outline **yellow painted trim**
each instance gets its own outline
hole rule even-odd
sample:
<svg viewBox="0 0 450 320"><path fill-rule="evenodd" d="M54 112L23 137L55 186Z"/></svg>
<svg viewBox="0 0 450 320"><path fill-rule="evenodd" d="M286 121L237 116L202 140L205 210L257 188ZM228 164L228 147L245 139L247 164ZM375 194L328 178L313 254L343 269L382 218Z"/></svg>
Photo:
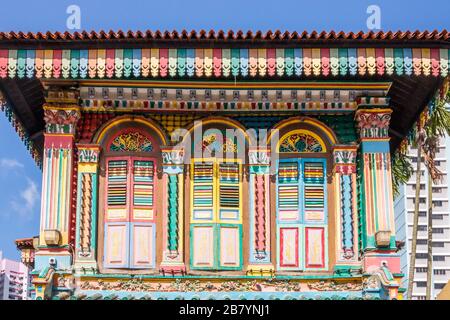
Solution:
<svg viewBox="0 0 450 320"><path fill-rule="evenodd" d="M282 136L282 138L277 142L276 151L278 153L280 153L279 150L280 145L282 141L284 141L285 138L293 134L298 133L302 133L310 135L316 139L319 143L321 146L323 150L323 151L319 153L323 153L327 152L327 149L325 144L320 136L313 132L309 130L303 129L299 129L297 130L289 131L289 132ZM282 153L286 153L288 152L284 152Z"/></svg>
<svg viewBox="0 0 450 320"><path fill-rule="evenodd" d="M388 108L378 109L367 109L361 108L356 111L356 113L364 112L365 113L392 113L392 109Z"/></svg>
<svg viewBox="0 0 450 320"><path fill-rule="evenodd" d="M95 173L97 172L97 168L98 164L96 163L78 163L78 172L81 173Z"/></svg>
<svg viewBox="0 0 450 320"><path fill-rule="evenodd" d="M70 107L62 107L49 104L44 104L43 107L44 110L54 110L73 111L80 111L80 109L81 107L76 104L76 102L72 103L70 103ZM63 103L65 101L61 101L57 99L54 99L54 102L59 102ZM49 101L48 99L47 101ZM70 101L72 101L71 99Z"/></svg>
<svg viewBox="0 0 450 320"><path fill-rule="evenodd" d="M328 127L321 122L314 119L309 118L305 117L306 118L302 118L294 117L296 118L288 119L287 121L277 124L270 132L267 139L267 144L269 145L271 141L274 129L276 129L281 130L281 129L294 123L298 123L300 124L304 123L309 124L320 129L328 138L332 144L336 144L337 142L336 138L333 131Z"/></svg>
<svg viewBox="0 0 450 320"><path fill-rule="evenodd" d="M216 177L217 199L217 210L216 215L218 223L235 223L242 224L243 208L243 182L241 178L242 176L242 159L217 159L216 165L217 179ZM220 220L220 197L219 199L220 193L220 183L218 175L219 175L219 167L220 163L238 163L239 167L239 183L238 181L239 187L239 206L238 210L239 218L238 220L233 220L232 222L225 220Z"/></svg>
<svg viewBox="0 0 450 320"><path fill-rule="evenodd" d="M359 139L364 142L365 140L365 142L370 141L378 141L376 142L384 141L388 142L390 141L390 137L386 138L366 138L363 137Z"/></svg>
<svg viewBox="0 0 450 320"><path fill-rule="evenodd" d="M201 125L202 126L206 125L210 123L222 123L233 127L242 130L245 138L248 143L251 144L251 140L249 135L247 133L245 127L244 127L240 124L239 124L234 121L228 119L222 118L211 118L207 119L203 119L198 121L201 122L197 124L194 120L194 125L188 129L188 133L191 133L193 130ZM183 136L183 143L187 136L186 134L184 138Z"/></svg>
<svg viewBox="0 0 450 320"><path fill-rule="evenodd" d="M48 136L61 137L63 136L68 137L73 137L76 135L73 133L74 134L70 133L44 133L45 138L46 137Z"/></svg>
<svg viewBox="0 0 450 320"><path fill-rule="evenodd" d="M167 140L161 129L146 119L138 117L123 117L125 118L116 119L112 121L104 127L101 130L101 131L96 138L97 139L93 142L96 143L100 143L100 141L102 141L104 137L111 128L122 123L127 122L137 122L145 125L153 129L158 135L164 145L167 144Z"/></svg>
<svg viewBox="0 0 450 320"><path fill-rule="evenodd" d="M206 158L191 158L191 166L190 173L191 171L190 192L191 192L190 201L191 206L190 213L190 223L225 223L242 224L243 208L243 183L241 177L243 168L241 159L228 159ZM221 163L239 163L239 208L238 207L239 215L239 219L231 221L225 220L220 220L220 205L219 192L220 188L219 177L218 178L219 172L218 168ZM211 208L212 212L212 219L206 219L202 220L193 218L194 204L193 187L194 189L194 164L199 162L212 162L213 166L213 204ZM197 185L211 185L211 183L197 183Z"/></svg>

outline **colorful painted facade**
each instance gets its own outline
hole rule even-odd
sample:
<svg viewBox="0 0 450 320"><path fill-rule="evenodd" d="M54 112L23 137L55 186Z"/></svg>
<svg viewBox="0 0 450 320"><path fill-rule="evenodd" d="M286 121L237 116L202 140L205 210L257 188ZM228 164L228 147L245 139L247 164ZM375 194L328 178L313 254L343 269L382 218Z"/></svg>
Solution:
<svg viewBox="0 0 450 320"><path fill-rule="evenodd" d="M423 38L416 34L388 36L343 36L330 41L313 37L219 37L167 37L126 35L123 39L59 34L53 36L0 34L0 88L3 92L2 106L43 171L40 233L35 246L33 280L37 299L398 299L402 297L400 262L395 233L390 157L406 143L417 116L446 83L449 66L449 36L446 32ZM40 98L26 104L13 93L32 85ZM415 84L424 89L411 98Z"/></svg>

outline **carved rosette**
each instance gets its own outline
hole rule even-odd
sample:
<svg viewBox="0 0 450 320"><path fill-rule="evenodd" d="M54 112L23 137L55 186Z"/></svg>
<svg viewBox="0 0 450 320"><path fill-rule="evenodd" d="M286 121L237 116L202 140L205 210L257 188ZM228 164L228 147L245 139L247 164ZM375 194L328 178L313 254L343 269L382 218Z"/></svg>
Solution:
<svg viewBox="0 0 450 320"><path fill-rule="evenodd" d="M333 150L334 172L337 173L346 175L356 173L356 168L357 146L336 146Z"/></svg>
<svg viewBox="0 0 450 320"><path fill-rule="evenodd" d="M355 115L355 119L357 127L361 140L370 139L389 139L389 128L391 117L392 109L358 109Z"/></svg>

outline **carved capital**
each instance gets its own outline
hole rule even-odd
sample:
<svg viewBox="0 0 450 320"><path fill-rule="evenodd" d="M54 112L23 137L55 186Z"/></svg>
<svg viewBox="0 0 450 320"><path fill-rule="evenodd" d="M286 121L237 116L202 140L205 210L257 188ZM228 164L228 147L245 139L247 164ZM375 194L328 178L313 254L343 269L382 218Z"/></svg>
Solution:
<svg viewBox="0 0 450 320"><path fill-rule="evenodd" d="M335 146L333 149L334 171L336 173L345 174L349 174L356 173L356 164L357 148L356 144L351 146Z"/></svg>
<svg viewBox="0 0 450 320"><path fill-rule="evenodd" d="M166 147L161 147L163 165L173 166L174 165L182 165L184 160L184 149L182 148Z"/></svg>
<svg viewBox="0 0 450 320"><path fill-rule="evenodd" d="M74 134L76 127L77 123L81 116L80 111L80 107L75 104L67 104L63 106L56 105L50 104L44 104L44 120L46 124L46 133L67 134Z"/></svg>
<svg viewBox="0 0 450 320"><path fill-rule="evenodd" d="M392 109L358 109L355 115L355 119L357 127L361 140L370 139L389 139L389 128L391 117Z"/></svg>
<svg viewBox="0 0 450 320"><path fill-rule="evenodd" d="M85 144L77 144L78 152L78 163L89 164L97 164L99 160L100 152L101 150L99 145Z"/></svg>
<svg viewBox="0 0 450 320"><path fill-rule="evenodd" d="M259 148L251 149L248 152L249 164L252 165L269 166L270 164L270 158L271 152L270 154L270 149L263 149Z"/></svg>
<svg viewBox="0 0 450 320"><path fill-rule="evenodd" d="M170 174L178 174L183 172L184 158L184 148L168 147L161 147L162 158L163 164L163 172Z"/></svg>

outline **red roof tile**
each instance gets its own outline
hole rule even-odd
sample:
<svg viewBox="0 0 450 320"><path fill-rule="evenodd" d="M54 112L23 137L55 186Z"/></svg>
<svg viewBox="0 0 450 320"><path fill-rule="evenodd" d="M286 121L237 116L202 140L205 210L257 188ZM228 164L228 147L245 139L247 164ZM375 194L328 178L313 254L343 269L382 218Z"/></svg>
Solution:
<svg viewBox="0 0 450 320"><path fill-rule="evenodd" d="M222 30L216 31L212 30L208 31L203 30L197 31L193 30L191 31L183 30L179 32L175 30L171 32L158 30L154 31L149 30L143 31L108 31L100 30L99 32L93 31L89 32L85 31L71 33L69 32L40 32L34 33L30 32L26 33L22 32L0 32L0 41L15 40L38 40L55 41L68 40L72 41L83 40L137 40L141 39L148 40L222 40L226 41L243 40L333 40L435 40L441 40L446 41L450 40L450 34L447 30L437 31L398 31L394 32L390 31L385 32L381 31L375 32L371 31L367 32L337 32L333 31L327 32L324 31L320 32L314 31L310 32L304 31L300 33L287 31L281 32L280 30L263 32L259 31L254 32L250 31L245 32L241 30L235 31L230 30L226 32Z"/></svg>

